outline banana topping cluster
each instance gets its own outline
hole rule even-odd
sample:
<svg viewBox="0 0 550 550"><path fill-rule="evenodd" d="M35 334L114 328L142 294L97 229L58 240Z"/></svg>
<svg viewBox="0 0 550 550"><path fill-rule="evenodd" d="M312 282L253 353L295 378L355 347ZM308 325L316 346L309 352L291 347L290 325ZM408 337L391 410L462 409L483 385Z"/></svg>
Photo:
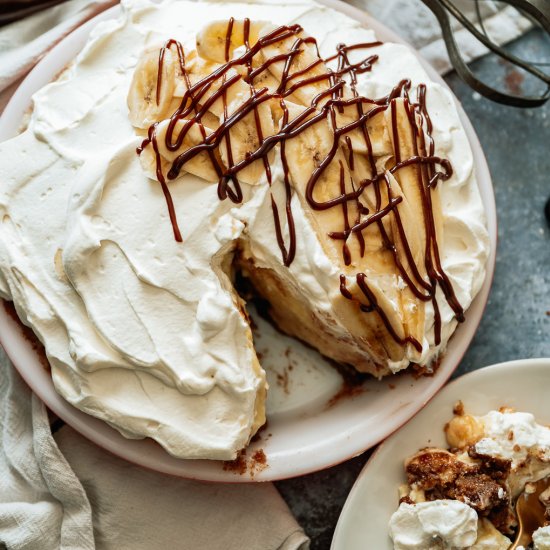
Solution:
<svg viewBox="0 0 550 550"><path fill-rule="evenodd" d="M144 171L163 186L176 241L182 238L167 182L189 172L209 182L217 182L219 199L243 202L242 185L284 185L284 205L271 198L275 234L285 266L291 264L298 248L291 204L292 195L297 192L321 234L330 255L339 255L341 294L363 313L377 312L394 346L412 346L420 359L424 327L424 303L431 302L435 312L435 345L441 341L436 289L439 285L459 322L464 320L463 310L441 265L439 248L442 226L437 182L451 177L451 163L434 155L431 123L425 104L426 87L419 85L415 102L409 97L410 81L402 79L386 97L371 99L357 93L357 76L370 70L378 58L368 52L380 42L338 45L335 55L321 59L316 41L297 24L275 28L270 23L231 19L209 23L197 36L195 49L187 52L179 41L170 38L163 47L146 51L137 67L128 97L131 121L137 131L147 135L138 151ZM402 282L399 311L387 306L383 292L368 283L372 273L378 276L392 274ZM272 164L281 162L283 177L275 181Z"/></svg>

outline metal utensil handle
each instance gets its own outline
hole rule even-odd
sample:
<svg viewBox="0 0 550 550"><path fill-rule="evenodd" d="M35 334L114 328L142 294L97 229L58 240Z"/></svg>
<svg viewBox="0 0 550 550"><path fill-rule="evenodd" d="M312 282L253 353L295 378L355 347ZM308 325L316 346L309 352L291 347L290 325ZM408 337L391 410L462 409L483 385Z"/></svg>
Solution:
<svg viewBox="0 0 550 550"><path fill-rule="evenodd" d="M517 107L537 107L543 105L550 97L550 76L507 52L492 42L471 23L465 20L450 0L421 0L431 10L438 20L451 62L461 79L477 92L491 100L500 103ZM498 55L521 67L548 85L547 91L541 96L528 96L522 97L501 92L479 80L468 67L461 55L451 26L449 13L456 17L464 26L473 35L489 49ZM508 4L529 14L539 23L546 32L550 35L550 2L546 0L505 0Z"/></svg>

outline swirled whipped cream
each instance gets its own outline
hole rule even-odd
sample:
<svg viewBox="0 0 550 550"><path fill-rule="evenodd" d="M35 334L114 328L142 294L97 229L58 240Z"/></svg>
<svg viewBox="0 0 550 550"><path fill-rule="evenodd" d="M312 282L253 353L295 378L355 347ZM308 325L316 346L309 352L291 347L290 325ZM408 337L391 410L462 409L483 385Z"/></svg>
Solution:
<svg viewBox="0 0 550 550"><path fill-rule="evenodd" d="M123 0L121 17L100 23L92 32L88 42L62 77L35 94L28 128L19 136L0 145L1 183L0 294L14 302L21 320L32 328L44 344L57 391L76 407L105 421L130 438L152 437L173 455L186 458L232 459L264 421L265 377L254 352L250 328L230 276L230 261L237 242L245 240L248 252L258 267L272 270L305 300L316 318L325 320L333 339L348 340L349 330L334 311L333 298L339 291L339 271L322 246L297 198L292 201L299 247L292 265L284 267L274 233L268 185L243 185L242 204L219 200L216 186L188 173L170 183L170 193L182 231L183 243L172 238L172 228L162 188L144 173L135 151L144 137L137 135L128 117L127 96L134 71L142 53L174 36L186 47L194 48L197 33L208 21L247 18L279 25L297 23L317 37L322 56L330 56L338 43L375 42L374 35L349 17L310 1L209 2L169 1L159 3ZM431 82L413 54L404 45L382 44L371 49L378 57L375 70L359 75L357 90L369 98L388 94L401 76L411 79L411 91L425 82L436 155L452 162L453 175L439 186L444 239L440 245L443 265L462 308L466 309L482 285L489 246L482 205L474 178L472 154L449 92ZM412 361L427 367L444 349L457 324L455 313L444 299L440 299L441 342L434 342L434 309L427 302L420 353L409 345L396 360L388 359L380 374L402 370ZM387 280L390 307L399 307L394 289L403 287L403 280Z"/></svg>

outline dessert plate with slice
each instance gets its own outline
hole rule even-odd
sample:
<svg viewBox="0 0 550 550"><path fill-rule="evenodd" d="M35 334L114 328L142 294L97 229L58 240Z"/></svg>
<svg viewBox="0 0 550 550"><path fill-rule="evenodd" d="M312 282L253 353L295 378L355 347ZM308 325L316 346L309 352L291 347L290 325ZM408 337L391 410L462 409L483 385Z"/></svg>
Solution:
<svg viewBox="0 0 550 550"><path fill-rule="evenodd" d="M530 430L544 430L546 434L549 429L538 426L529 419L520 414L521 425L511 432L496 429L495 425L505 426L508 411L512 409L522 413L531 413L539 425L548 426L550 419L545 389L550 379L550 359L527 359L503 363L477 370L454 380L439 392L430 403L403 427L378 447L361 472L346 501L336 528L331 548L335 550L345 549L376 548L382 550L393 550L393 544L389 534L389 520L399 507L400 490L407 481L404 468L405 460L429 451L418 451L427 447L448 449L450 436L453 446L463 447L460 438L477 440L476 449L482 456L498 451L499 456L508 456L514 460L514 453L523 453L524 466L530 468L530 474L525 475L519 463L517 472L506 482L513 500L523 489L526 481L539 470L544 477L550 470L547 456L545 469L525 461L525 444L534 444L529 439ZM493 439L479 439L474 432L482 424ZM472 417L483 417L466 428L454 429ZM504 538L491 527L491 540ZM500 430L505 443L499 442L494 433ZM506 490L501 490L496 498L507 499ZM538 444L548 446L549 439L547 434ZM453 416L453 411L468 416L458 416L445 428ZM516 446L513 453L497 449ZM463 504L454 500L440 501L446 503ZM451 524L451 516L448 512L446 522ZM496 543L485 547L502 547ZM455 407L460 401L460 412ZM467 533L463 525L462 534ZM471 539L466 546L473 544Z"/></svg>
<svg viewBox="0 0 550 550"><path fill-rule="evenodd" d="M0 290L45 345L47 360L7 309L0 312L0 338L10 358L37 395L61 418L102 447L137 464L174 475L216 481L273 480L305 474L347 460L379 442L417 412L449 378L470 343L482 315L492 281L496 244L495 204L488 168L471 124L438 75L392 33L363 12L333 0L317 3L295 0L281 7L271 2L188 3L184 1L153 4L127 2L100 15L68 36L38 64L11 100L0 121L0 159L7 167L0 252ZM233 288L238 278L269 304L269 315L284 334L242 301ZM350 364L369 376L360 384L351 383L330 361ZM307 32L323 38L316 44Z"/></svg>

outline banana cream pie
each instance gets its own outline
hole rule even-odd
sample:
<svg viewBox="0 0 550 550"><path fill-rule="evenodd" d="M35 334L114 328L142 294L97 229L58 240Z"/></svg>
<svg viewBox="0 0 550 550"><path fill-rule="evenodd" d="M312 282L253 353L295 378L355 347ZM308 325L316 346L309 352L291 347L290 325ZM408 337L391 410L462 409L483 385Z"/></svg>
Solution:
<svg viewBox="0 0 550 550"><path fill-rule="evenodd" d="M249 279L258 294L269 301L274 322L284 331L309 343L330 358L381 378L413 365L429 374L483 282L489 245L470 147L449 93L431 80L406 46L379 42L372 32L340 13L308 0L241 2L135 1L122 3L122 17L99 24L75 61L58 79L35 94L28 127L21 135L0 145L1 178L0 291L44 343L56 390L75 406L106 421L129 438L155 438L170 454L185 458L232 459L265 421L266 377L258 361L244 304L233 286L237 271Z"/></svg>

